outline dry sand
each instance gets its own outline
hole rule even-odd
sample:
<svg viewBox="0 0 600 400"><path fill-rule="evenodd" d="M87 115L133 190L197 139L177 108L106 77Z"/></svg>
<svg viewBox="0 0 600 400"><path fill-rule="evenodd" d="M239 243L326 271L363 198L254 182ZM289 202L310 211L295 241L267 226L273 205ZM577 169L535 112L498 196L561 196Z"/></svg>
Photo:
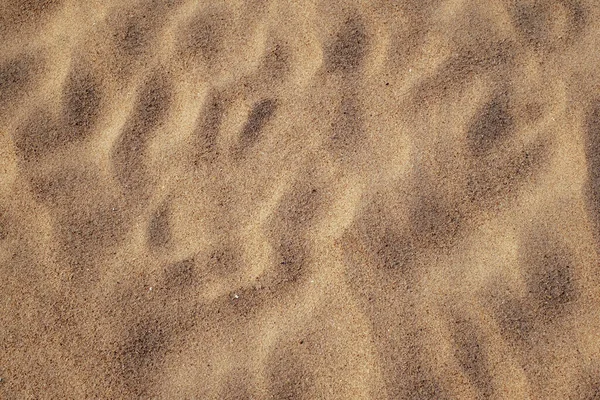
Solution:
<svg viewBox="0 0 600 400"><path fill-rule="evenodd" d="M600 399L600 4L595 0L515 0L287 1L251 0L207 1L1 0L0 17L0 399Z"/></svg>

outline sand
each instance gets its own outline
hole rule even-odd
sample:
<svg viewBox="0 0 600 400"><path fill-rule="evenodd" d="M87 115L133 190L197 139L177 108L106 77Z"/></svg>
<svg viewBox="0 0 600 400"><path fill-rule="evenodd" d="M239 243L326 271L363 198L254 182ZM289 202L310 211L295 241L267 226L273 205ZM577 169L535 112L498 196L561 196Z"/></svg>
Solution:
<svg viewBox="0 0 600 400"><path fill-rule="evenodd" d="M0 399L600 399L600 3L594 0L511 0L289 1L263 0L197 1L4 0L0 1Z"/></svg>

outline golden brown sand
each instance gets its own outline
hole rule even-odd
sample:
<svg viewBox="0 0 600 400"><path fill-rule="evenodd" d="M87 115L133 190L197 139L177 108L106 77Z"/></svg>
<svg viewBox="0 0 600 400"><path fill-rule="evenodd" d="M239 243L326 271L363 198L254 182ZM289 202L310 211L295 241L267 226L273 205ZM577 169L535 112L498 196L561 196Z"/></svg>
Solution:
<svg viewBox="0 0 600 400"><path fill-rule="evenodd" d="M0 15L0 399L599 399L600 391L600 4L595 0L510 0L290 1L246 0L209 1L1 0Z"/></svg>

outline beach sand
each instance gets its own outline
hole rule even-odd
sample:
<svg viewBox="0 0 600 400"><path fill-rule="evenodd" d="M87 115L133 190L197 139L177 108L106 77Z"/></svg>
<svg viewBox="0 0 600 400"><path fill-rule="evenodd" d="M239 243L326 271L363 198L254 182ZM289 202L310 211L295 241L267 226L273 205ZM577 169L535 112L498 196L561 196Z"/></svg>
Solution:
<svg viewBox="0 0 600 400"><path fill-rule="evenodd" d="M254 0L205 1L179 0L147 1L1 0L0 11L0 399L600 399L600 3L594 0L504 0L296 1Z"/></svg>

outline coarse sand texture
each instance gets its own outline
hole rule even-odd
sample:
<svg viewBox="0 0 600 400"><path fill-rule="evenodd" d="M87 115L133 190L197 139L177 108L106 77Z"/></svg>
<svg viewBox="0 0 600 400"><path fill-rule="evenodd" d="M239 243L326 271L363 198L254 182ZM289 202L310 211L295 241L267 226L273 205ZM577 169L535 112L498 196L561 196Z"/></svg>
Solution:
<svg viewBox="0 0 600 400"><path fill-rule="evenodd" d="M204 400L421 399L600 400L600 1L596 0L133 0L0 0L0 399L197 399Z"/></svg>

